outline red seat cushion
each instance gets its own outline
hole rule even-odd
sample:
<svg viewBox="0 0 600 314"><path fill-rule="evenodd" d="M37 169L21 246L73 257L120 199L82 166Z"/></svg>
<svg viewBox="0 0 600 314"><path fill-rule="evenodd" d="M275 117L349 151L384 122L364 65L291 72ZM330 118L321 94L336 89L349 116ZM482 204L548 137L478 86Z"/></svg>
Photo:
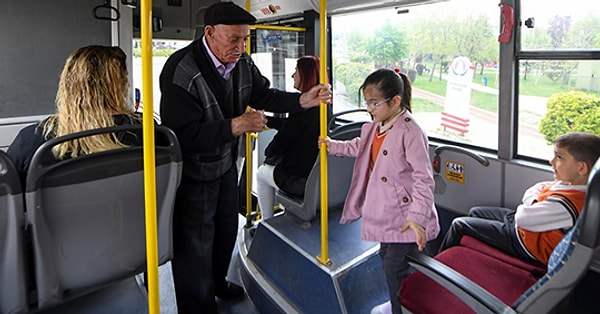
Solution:
<svg viewBox="0 0 600 314"><path fill-rule="evenodd" d="M472 238L468 239L464 238L460 246L453 247L438 254L435 259L457 271L484 288L505 303L511 305L530 287L545 273L545 269L536 265L530 265ZM425 313L474 313L471 309L451 293L423 274L417 271L404 280L400 292L402 305L408 310L416 314Z"/></svg>
<svg viewBox="0 0 600 314"><path fill-rule="evenodd" d="M531 264L511 255L505 253L481 241L469 236L463 236L461 239L461 245L475 250L500 260L506 263L530 272L538 279L544 275L547 271L546 267L542 263L536 264Z"/></svg>

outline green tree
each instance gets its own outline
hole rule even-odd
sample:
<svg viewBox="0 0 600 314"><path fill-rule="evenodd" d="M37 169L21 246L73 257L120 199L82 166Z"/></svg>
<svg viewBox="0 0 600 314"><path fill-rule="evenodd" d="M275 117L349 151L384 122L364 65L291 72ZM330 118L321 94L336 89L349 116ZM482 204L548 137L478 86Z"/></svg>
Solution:
<svg viewBox="0 0 600 314"><path fill-rule="evenodd" d="M433 68L430 74L429 82L431 81L437 66L440 66L438 72L440 76L445 72L447 63L456 56L467 56L473 63L480 64L489 61L498 59L497 40L486 16L480 16L434 15L417 20L409 27L407 36L410 43L410 50L409 55L413 58L418 58L424 56L430 56L433 61Z"/></svg>
<svg viewBox="0 0 600 314"><path fill-rule="evenodd" d="M565 40L565 46L572 49L577 48L600 48L600 17L594 16L586 16L576 21L567 34Z"/></svg>
<svg viewBox="0 0 600 314"><path fill-rule="evenodd" d="M554 95L549 98L547 105L547 111L540 123L540 132L550 144L559 135L570 132L585 132L600 135L600 98L580 91L569 91L571 92L559 93Z"/></svg>
<svg viewBox="0 0 600 314"><path fill-rule="evenodd" d="M333 75L336 79L338 81L344 85L348 94L348 102L355 104L359 104L358 90L363 81L372 71L372 67L369 65L359 63L351 62L346 63L338 64L334 67L334 71Z"/></svg>
<svg viewBox="0 0 600 314"><path fill-rule="evenodd" d="M531 29L525 28L522 29L521 37L522 47L527 50L540 49L552 49L552 40L548 32L541 28L533 28Z"/></svg>
<svg viewBox="0 0 600 314"><path fill-rule="evenodd" d="M483 15L477 17L471 16L466 16L458 23L454 23L453 41L455 45L456 56L467 56L475 65L480 64L480 69L482 75L485 61L498 60L499 56L497 40L492 31L492 27L489 24L489 19Z"/></svg>
<svg viewBox="0 0 600 314"><path fill-rule="evenodd" d="M553 48L561 47L567 34L568 34L571 24L571 16L561 16L557 15L551 18L549 27L547 31L552 39L552 44Z"/></svg>
<svg viewBox="0 0 600 314"><path fill-rule="evenodd" d="M423 18L416 20L409 26L407 35L410 45L409 55L414 58L426 57L427 59L431 60L432 66L429 73L429 81L431 82L438 65L440 69L439 71L440 79L443 72L442 64L449 54L451 50L447 44L447 39L449 36L449 29L445 27L442 16L432 15L428 18Z"/></svg>
<svg viewBox="0 0 600 314"><path fill-rule="evenodd" d="M408 47L406 41L406 37L404 33L398 25L394 25L387 19L381 27L376 29L373 36L371 37L368 51L372 61L375 60L375 67L390 67L394 66L408 56Z"/></svg>
<svg viewBox="0 0 600 314"><path fill-rule="evenodd" d="M364 63L370 62L372 59L368 51L369 41L368 37L355 30L347 34L346 40L346 46L349 47L348 52L349 59L351 62Z"/></svg>

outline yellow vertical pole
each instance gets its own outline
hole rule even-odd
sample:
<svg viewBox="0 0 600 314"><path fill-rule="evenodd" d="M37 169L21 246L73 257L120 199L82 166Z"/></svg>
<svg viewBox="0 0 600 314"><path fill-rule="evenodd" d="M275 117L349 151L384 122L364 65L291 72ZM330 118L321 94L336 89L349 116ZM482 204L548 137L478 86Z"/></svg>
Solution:
<svg viewBox="0 0 600 314"><path fill-rule="evenodd" d="M158 264L156 209L156 185L155 162L155 151L153 99L152 72L152 1L150 0L142 0L140 9L141 19L142 75L142 89L144 102L143 111L143 144L144 166L145 221L146 229L146 239L148 287L149 314L159 313Z"/></svg>
<svg viewBox="0 0 600 314"><path fill-rule="evenodd" d="M317 258L320 263L327 265L331 264L328 254L328 182L327 159L327 149L325 143L320 144L320 175L321 179L320 183L321 191L321 255ZM327 73L326 69L327 61L327 21L326 0L320 0L320 39L319 44L320 66L320 82L327 85ZM320 137L323 138L327 137L327 108L328 104L320 103Z"/></svg>
<svg viewBox="0 0 600 314"><path fill-rule="evenodd" d="M252 211L252 199L251 195L252 179L252 149L251 149L253 137L257 137L251 133L246 133L245 142L245 154L246 176L246 227L252 226L250 218ZM246 53L249 54L251 53L250 40L248 37L246 47ZM246 0L246 9L249 13L251 10L251 0Z"/></svg>

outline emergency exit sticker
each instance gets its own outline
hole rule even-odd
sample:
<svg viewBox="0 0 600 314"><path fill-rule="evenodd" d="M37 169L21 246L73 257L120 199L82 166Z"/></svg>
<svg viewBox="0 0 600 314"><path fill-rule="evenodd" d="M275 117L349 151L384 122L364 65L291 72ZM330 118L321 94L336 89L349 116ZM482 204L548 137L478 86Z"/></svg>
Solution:
<svg viewBox="0 0 600 314"><path fill-rule="evenodd" d="M456 183L464 184L464 180L465 168L464 164L452 161L446 161L446 180L451 181L458 182Z"/></svg>

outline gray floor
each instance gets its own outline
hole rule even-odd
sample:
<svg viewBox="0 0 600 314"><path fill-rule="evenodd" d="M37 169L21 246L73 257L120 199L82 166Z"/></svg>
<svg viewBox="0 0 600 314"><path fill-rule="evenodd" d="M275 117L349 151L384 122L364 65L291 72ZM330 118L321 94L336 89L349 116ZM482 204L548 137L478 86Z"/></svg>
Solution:
<svg viewBox="0 0 600 314"><path fill-rule="evenodd" d="M175 299L175 294L170 262L169 262L159 267L159 286L161 314L177 314L177 307ZM230 314L250 314L259 313L254 307L251 301L246 297L235 300L219 302L219 313ZM242 286L237 265L238 257L237 245L234 251L228 275L228 280ZM243 226L246 219L240 216L240 226Z"/></svg>

